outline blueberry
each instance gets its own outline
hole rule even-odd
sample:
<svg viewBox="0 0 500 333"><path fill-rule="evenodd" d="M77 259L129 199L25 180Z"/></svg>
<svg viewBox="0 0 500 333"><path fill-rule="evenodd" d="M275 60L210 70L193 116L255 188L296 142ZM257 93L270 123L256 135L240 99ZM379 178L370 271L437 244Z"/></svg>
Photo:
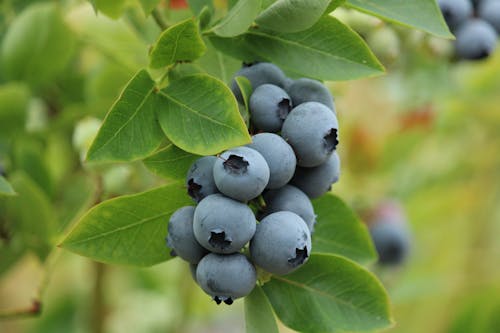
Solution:
<svg viewBox="0 0 500 333"><path fill-rule="evenodd" d="M199 244L195 238L193 231L193 220L195 209L193 206L188 206L178 209L171 217L168 226L167 244L172 250L172 254L177 256L193 264L197 264L208 251Z"/></svg>
<svg viewBox="0 0 500 333"><path fill-rule="evenodd" d="M378 254L379 256L379 263L385 265L397 265L403 263L409 253L410 243L410 239L408 231L406 227L399 224L381 221L373 224L370 228L370 233Z"/></svg>
<svg viewBox="0 0 500 333"><path fill-rule="evenodd" d="M469 60L478 60L486 58L494 51L497 41L497 35L495 29L490 24L483 20L479 19L470 19L460 26L456 33L455 49L458 57Z"/></svg>
<svg viewBox="0 0 500 333"><path fill-rule="evenodd" d="M470 0L438 0L438 3L444 18L450 30L454 31L470 17L473 13L473 9L472 4Z"/></svg>
<svg viewBox="0 0 500 333"><path fill-rule="evenodd" d="M306 194L296 187L291 185L285 185L284 187L274 190L267 191L263 196L266 204L266 206L262 214L262 218L270 214L281 211L290 211L300 216L305 222L312 233L316 220L316 216L311 202L309 198Z"/></svg>
<svg viewBox="0 0 500 333"><path fill-rule="evenodd" d="M326 86L319 81L306 78L301 78L294 81L287 88L288 93L291 98L293 107L295 107L303 103L308 102L318 102L326 106L330 109L335 112L334 100L332 95Z"/></svg>
<svg viewBox="0 0 500 333"><path fill-rule="evenodd" d="M329 108L318 102L305 102L294 108L284 122L281 135L293 148L296 154L297 160L297 165L305 167L313 167L324 163L335 149L338 143L338 122L336 116Z"/></svg>
<svg viewBox="0 0 500 333"><path fill-rule="evenodd" d="M235 299L243 297L249 294L253 289L256 283L257 276L255 268L245 255L238 253L223 255L211 253L205 256L200 262L196 270L196 277L198 282L201 287L208 295L212 296L213 300L219 305L222 301L227 304L232 304Z"/></svg>
<svg viewBox="0 0 500 333"><path fill-rule="evenodd" d="M206 156L200 158L193 163L190 167L186 179L186 185L188 189L188 193L196 202L200 202L202 199L211 194L218 193L218 191L213 178L213 168L214 164L217 159L215 156Z"/></svg>
<svg viewBox="0 0 500 333"><path fill-rule="evenodd" d="M479 4L478 11L478 16L492 25L495 29L498 35L500 32L500 1L496 0L484 0Z"/></svg>
<svg viewBox="0 0 500 333"><path fill-rule="evenodd" d="M338 181L340 174L340 160L338 155L335 151L325 163L313 168L304 168L298 167L293 178L292 177L291 183L307 194L310 198L317 198L330 190L332 184L336 183Z"/></svg>
<svg viewBox="0 0 500 333"><path fill-rule="evenodd" d="M247 201L256 197L261 194L268 184L270 173L269 168L263 156L256 150L246 147L236 147L221 154L214 165L213 172L215 183L219 191L228 196L234 199L242 201Z"/></svg>
<svg viewBox="0 0 500 333"><path fill-rule="evenodd" d="M259 86L266 83L274 84L279 87L283 88L285 84L287 79L285 75L281 69L275 65L270 63L264 62L260 62L246 66L245 66L235 73L234 77L242 76L247 78L250 82L254 91ZM231 89L237 100L241 103L244 102L239 88L234 78L231 83Z"/></svg>
<svg viewBox="0 0 500 333"><path fill-rule="evenodd" d="M274 189L279 188L287 184L293 176L296 166L296 158L293 150L289 144L280 136L272 133L262 133L252 136L252 143L247 146L259 152L265 159L270 171L269 180L267 186L268 189Z"/></svg>
<svg viewBox="0 0 500 333"><path fill-rule="evenodd" d="M287 93L281 88L275 85L269 84L263 84L255 89L250 98L249 106L252 122L257 129L268 132L280 132L283 123L291 109L291 100Z"/></svg>
<svg viewBox="0 0 500 333"><path fill-rule="evenodd" d="M266 216L258 225L254 236L250 243L250 253L253 262L267 271L273 274L282 275L290 273L298 268L307 261L311 251L311 237L309 228L301 217L294 213L287 211L281 211Z"/></svg>
<svg viewBox="0 0 500 333"><path fill-rule="evenodd" d="M193 227L194 234L197 241L204 247L212 252L221 253L231 253L239 251L254 235L256 227L256 219L251 209L245 204L219 194L214 194L208 196L201 201L195 209Z"/></svg>

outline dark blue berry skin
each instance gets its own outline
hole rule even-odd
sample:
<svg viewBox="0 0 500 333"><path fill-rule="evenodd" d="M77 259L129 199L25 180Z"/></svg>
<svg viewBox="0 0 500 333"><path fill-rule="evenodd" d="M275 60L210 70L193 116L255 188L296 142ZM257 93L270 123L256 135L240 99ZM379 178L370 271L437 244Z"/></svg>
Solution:
<svg viewBox="0 0 500 333"><path fill-rule="evenodd" d="M297 168L294 176L291 181L291 184L303 191L310 198L316 198L324 194L330 190L332 185L337 182L340 176L340 160L338 155L335 151L325 163L313 168L305 168L299 167Z"/></svg>
<svg viewBox="0 0 500 333"><path fill-rule="evenodd" d="M226 151L220 155L214 165L213 172L215 183L219 191L227 196L237 200L245 202L259 196L266 187L268 183L270 175L270 171L266 161L262 155L256 150L246 147L237 147Z"/></svg>
<svg viewBox="0 0 500 333"><path fill-rule="evenodd" d="M245 255L237 253L225 255L210 253L201 260L198 265L196 271L196 279L203 290L209 295L219 304L223 302L230 305L236 299L243 297L249 294L255 286L257 277L255 268Z"/></svg>
<svg viewBox="0 0 500 333"><path fill-rule="evenodd" d="M252 261L258 266L273 274L280 275L284 275L293 272L307 261L311 252L311 237L309 228L301 217L294 213L287 211L282 211L268 215L257 225L257 229L253 238L250 244L250 252Z"/></svg>
<svg viewBox="0 0 500 333"><path fill-rule="evenodd" d="M194 214L193 229L195 238L203 247L212 252L227 254L237 252L242 249L247 242L253 237L256 227L256 219L251 209L245 204L227 197L221 194L213 194L203 199L196 208Z"/></svg>
<svg viewBox="0 0 500 333"><path fill-rule="evenodd" d="M200 158L193 163L190 167L186 179L186 185L188 189L188 194L192 197L195 202L199 202L208 195L218 193L213 176L213 167L217 158L214 156L206 156Z"/></svg>
<svg viewBox="0 0 500 333"><path fill-rule="evenodd" d="M287 93L281 88L275 85L269 84L262 84L254 90L250 98L249 107L252 122L256 129L267 132L280 132L283 123L292 107L291 100Z"/></svg>
<svg viewBox="0 0 500 333"><path fill-rule="evenodd" d="M292 148L281 136L271 133L260 133L252 136L252 143L246 146L256 150L263 156L269 166L270 174L268 183L266 187L268 189L276 189L286 185L292 178L296 168L296 158Z"/></svg>
<svg viewBox="0 0 500 333"><path fill-rule="evenodd" d="M470 0L438 0L438 3L444 18L450 30L454 31L467 20L471 16L473 12L473 8L472 4Z"/></svg>
<svg viewBox="0 0 500 333"><path fill-rule="evenodd" d="M293 107L295 107L303 103L308 102L318 102L326 106L334 112L335 110L334 100L332 95L326 86L319 81L306 78L301 78L296 80L287 87L287 92L291 98Z"/></svg>
<svg viewBox="0 0 500 333"><path fill-rule="evenodd" d="M336 116L329 108L322 104L317 102L305 102L294 108L287 117L283 125L281 135L293 148L297 158L297 165L304 167L315 167L325 162L336 148L338 143L338 122Z"/></svg>
<svg viewBox="0 0 500 333"><path fill-rule="evenodd" d="M486 58L493 52L496 47L497 39L497 35L495 29L490 24L483 20L479 19L469 19L457 29L455 36L456 36L455 46L457 57L468 60L478 60Z"/></svg>
<svg viewBox="0 0 500 333"><path fill-rule="evenodd" d="M247 78L250 82L254 91L261 85L267 83L275 85L282 88L284 87L287 80L286 76L280 68L273 64L265 62L259 62L242 68L237 72L235 73L234 77L242 76ZM234 78L230 87L237 100L241 103L243 103L243 99L239 88Z"/></svg>
<svg viewBox="0 0 500 333"><path fill-rule="evenodd" d="M316 221L316 216L311 202L309 198L306 194L296 187L291 185L286 185L281 188L267 191L263 196L266 206L262 214L262 218L273 213L281 211L290 211L300 216L306 223L310 231L312 232Z"/></svg>
<svg viewBox="0 0 500 333"><path fill-rule="evenodd" d="M168 228L167 245L172 249L174 254L187 261L192 264L196 264L209 252L199 244L195 238L193 231L193 220L195 209L193 206L187 206L179 209L172 215L169 221Z"/></svg>
<svg viewBox="0 0 500 333"><path fill-rule="evenodd" d="M404 262L409 252L410 246L410 238L407 229L403 226L397 224L384 222L378 222L370 227L370 233L379 257L379 263L383 265L399 265Z"/></svg>
<svg viewBox="0 0 500 333"><path fill-rule="evenodd" d="M495 29L498 35L500 32L500 1L496 0L484 0L479 3L478 10L478 16L492 25Z"/></svg>

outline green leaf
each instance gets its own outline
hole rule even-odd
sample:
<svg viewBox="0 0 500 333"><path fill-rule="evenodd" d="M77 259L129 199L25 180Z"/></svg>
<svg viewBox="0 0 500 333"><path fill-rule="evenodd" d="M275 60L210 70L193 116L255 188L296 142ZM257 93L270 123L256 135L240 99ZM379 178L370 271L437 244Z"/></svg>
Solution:
<svg viewBox="0 0 500 333"><path fill-rule="evenodd" d="M2 176L0 176L0 196L4 195L7 196L11 196L16 195L16 193L8 181Z"/></svg>
<svg viewBox="0 0 500 333"><path fill-rule="evenodd" d="M184 151L172 144L168 145L143 161L146 167L155 174L169 179L178 180L184 180L186 177L188 169L193 162L200 157Z"/></svg>
<svg viewBox="0 0 500 333"><path fill-rule="evenodd" d="M313 236L313 244L312 248L314 253L338 254L362 263L370 262L376 260L377 255L372 243L369 233L366 227L358 218L352 210L339 198L333 195L327 194L313 201L314 210L317 215L317 222Z"/></svg>
<svg viewBox="0 0 500 333"><path fill-rule="evenodd" d="M373 15L392 22L419 29L430 33L440 37L449 38L454 38L449 30L444 20L435 0L404 1L404 3L400 0L348 0L347 5L368 14Z"/></svg>
<svg viewBox="0 0 500 333"><path fill-rule="evenodd" d="M30 97L30 93L29 89L26 85L19 83L9 83L4 85L0 85L0 138L9 138L16 134L23 132L25 124Z"/></svg>
<svg viewBox="0 0 500 333"><path fill-rule="evenodd" d="M91 0L92 5L97 12L102 12L107 16L111 18L115 19L119 18L122 14L125 8L126 0Z"/></svg>
<svg viewBox="0 0 500 333"><path fill-rule="evenodd" d="M198 26L194 19L188 19L170 27L162 33L153 48L150 55L150 66L153 68L158 68L167 66L177 62L192 61L202 56L206 49L206 47L200 35Z"/></svg>
<svg viewBox="0 0 500 333"><path fill-rule="evenodd" d="M261 0L239 0L229 11L223 19L211 29L214 32L218 35L224 37L230 37L239 35L245 32L251 25L259 13L261 6Z"/></svg>
<svg viewBox="0 0 500 333"><path fill-rule="evenodd" d="M249 100L253 90L252 86L250 82L247 78L242 76L239 76L235 78L236 85L237 84L242 96L244 104L244 108L240 108L240 112L247 126L248 126L250 121Z"/></svg>
<svg viewBox="0 0 500 333"><path fill-rule="evenodd" d="M51 3L41 3L32 5L22 12L12 23L3 39L0 51L0 69L7 79L25 81L35 86L51 82L54 78L64 70L71 58L75 47L76 41L72 32L65 22L57 4Z"/></svg>
<svg viewBox="0 0 500 333"><path fill-rule="evenodd" d="M272 308L268 300L261 287L257 285L249 295L244 298L244 306L246 329L246 333L279 333L278 329Z"/></svg>
<svg viewBox="0 0 500 333"><path fill-rule="evenodd" d="M207 51L197 62L207 73L218 78L226 83L230 83L233 76L235 72L241 68L241 61L235 59L230 57L214 48L211 43L207 43Z"/></svg>
<svg viewBox="0 0 500 333"><path fill-rule="evenodd" d="M187 2L190 8L194 15L199 15L202 11L204 7L208 7L211 12L213 13L215 9L214 5L212 0L187 0Z"/></svg>
<svg viewBox="0 0 500 333"><path fill-rule="evenodd" d="M298 270L285 276L273 276L270 281L263 286L264 291L268 297L277 315L284 324L295 330L308 333L324 332L363 331L387 328L392 324L388 297L382 285L373 274L357 264L340 256L315 254L311 256L308 262Z"/></svg>
<svg viewBox="0 0 500 333"><path fill-rule="evenodd" d="M146 70L141 70L132 79L125 88L118 99L112 107L105 119L100 129L87 154L87 161L94 161L107 162L116 161L131 161L146 157L156 150L164 137L155 117L155 110L158 104L157 96L154 92L155 84L148 74Z"/></svg>
<svg viewBox="0 0 500 333"><path fill-rule="evenodd" d="M178 147L190 153L201 155L212 155L229 148L250 143L251 139L243 120L239 113L236 100L229 88L222 82L206 74L199 74L184 77L173 82L159 93L162 98L162 103L158 109L158 119L163 130L169 139Z"/></svg>
<svg viewBox="0 0 500 333"><path fill-rule="evenodd" d="M298 32L309 28L317 22L328 6L331 0L311 0L307 1L297 0L279 0L260 13L256 20L257 23L260 27L281 32Z"/></svg>
<svg viewBox="0 0 500 333"><path fill-rule="evenodd" d="M324 14L328 14L332 12L337 8L345 3L346 0L332 0L325 11Z"/></svg>
<svg viewBox="0 0 500 333"><path fill-rule="evenodd" d="M244 35L232 38L211 37L211 42L218 48L234 57L247 61L258 60L264 60L272 62L288 72L321 80L346 80L372 76L381 74L384 69L362 39L352 30L336 19L330 16L324 16L317 23L307 30L296 33L281 33L268 31L261 29L251 29Z"/></svg>
<svg viewBox="0 0 500 333"><path fill-rule="evenodd" d="M139 0L139 2L146 16L148 16L152 11L158 4L161 1L159 0Z"/></svg>
<svg viewBox="0 0 500 333"><path fill-rule="evenodd" d="M57 221L53 213L53 209L47 196L24 172L15 172L10 179L13 188L19 195L7 198L4 203L6 212L6 220L11 231L14 237L21 239L26 249L34 250L41 260L44 260L52 248L52 239L53 233L57 225Z"/></svg>
<svg viewBox="0 0 500 333"><path fill-rule="evenodd" d="M180 184L172 184L138 194L120 197L106 201L92 208L78 223L62 243L61 247L81 255L106 263L131 265L136 266L149 266L170 259L169 251L165 244L168 222L172 213L179 208L192 203Z"/></svg>

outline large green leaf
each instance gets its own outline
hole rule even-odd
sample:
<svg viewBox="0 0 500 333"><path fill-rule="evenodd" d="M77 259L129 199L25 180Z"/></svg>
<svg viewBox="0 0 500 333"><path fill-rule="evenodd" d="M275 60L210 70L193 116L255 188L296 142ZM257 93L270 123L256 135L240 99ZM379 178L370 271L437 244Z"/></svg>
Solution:
<svg viewBox="0 0 500 333"><path fill-rule="evenodd" d="M268 300L261 287L255 286L253 290L244 300L244 306L246 329L246 333L279 333L278 329L272 308Z"/></svg>
<svg viewBox="0 0 500 333"><path fill-rule="evenodd" d="M208 42L207 45L207 51L197 62L207 73L218 78L223 81L229 84L235 72L241 68L241 61L230 57L216 49Z"/></svg>
<svg viewBox="0 0 500 333"><path fill-rule="evenodd" d="M156 85L145 70L140 70L126 87L107 115L100 129L87 154L87 160L92 161L130 161L146 157L156 150L164 137L156 119L155 110L158 104L158 98L154 91Z"/></svg>
<svg viewBox="0 0 500 333"><path fill-rule="evenodd" d="M317 222L313 236L313 244L312 248L314 253L338 254L362 263L376 260L377 256L367 229L365 225L361 222L352 210L339 198L333 195L327 194L313 201L314 209L317 216Z"/></svg>
<svg viewBox="0 0 500 333"><path fill-rule="evenodd" d="M179 208L192 203L181 185L177 184L169 185L138 194L120 197L106 201L92 208L78 223L62 243L61 247L81 255L106 263L131 265L136 266L149 266L166 260L170 258L169 252L165 244L165 240L167 233L167 225L171 214Z"/></svg>
<svg viewBox="0 0 500 333"><path fill-rule="evenodd" d="M440 37L449 38L454 38L447 26L437 5L435 0L421 0L415 1L393 0L348 0L347 4L351 7L364 12L381 18L393 22L423 30Z"/></svg>
<svg viewBox="0 0 500 333"><path fill-rule="evenodd" d="M285 325L295 330L308 333L325 332L364 331L386 328L392 324L388 297L383 287L373 274L354 262L339 256L315 254L311 256L308 262L298 270L285 276L273 276L270 281L263 286L264 291L268 297L277 315Z"/></svg>
<svg viewBox="0 0 500 333"><path fill-rule="evenodd" d="M200 155L212 155L232 147L246 144L252 141L243 120L239 113L237 103L235 98L227 86L222 82L215 78L205 74L196 74L171 82L169 86L159 92L162 97L162 103L158 109L158 116L161 127L170 140L178 147L188 152Z"/></svg>
<svg viewBox="0 0 500 333"><path fill-rule="evenodd" d="M8 138L23 131L25 125L28 106L30 99L30 93L29 89L25 84L17 83L7 83L9 84L0 85L0 138Z"/></svg>
<svg viewBox="0 0 500 333"><path fill-rule="evenodd" d="M0 69L7 79L26 81L36 86L49 82L62 72L70 60L74 50L76 42L72 32L66 24L56 3L40 3L31 5L16 18L10 26L3 40L0 51Z"/></svg>
<svg viewBox="0 0 500 333"><path fill-rule="evenodd" d="M204 43L200 35L198 26L194 19L189 19L176 24L169 28L162 33L153 48L150 54L150 66L153 68L158 68L170 65L176 62L187 61L192 61L202 56L206 48Z"/></svg>
<svg viewBox="0 0 500 333"><path fill-rule="evenodd" d="M223 38L212 36L210 41L218 48L234 57L248 61L255 60L266 60L274 63L286 71L300 75L323 80L347 80L376 75L383 72L383 68L363 40L352 30L336 19L330 16L324 16L314 25L310 28L299 33L281 33L258 29L250 29L246 34L233 38Z"/></svg>
<svg viewBox="0 0 500 333"><path fill-rule="evenodd" d="M23 172L15 172L10 178L11 184L18 195L7 198L4 203L8 225L14 238L21 239L24 247L35 252L42 260L46 257L52 248L52 236L57 226L57 222L50 202L46 194Z"/></svg>
<svg viewBox="0 0 500 333"><path fill-rule="evenodd" d="M95 10L103 13L109 17L115 19L119 18L122 14L125 8L126 4L126 0L90 0Z"/></svg>
<svg viewBox="0 0 500 333"><path fill-rule="evenodd" d="M322 15L328 6L331 0L311 0L307 1L299 0L278 0L259 14L256 21L259 26L271 30L283 32L298 32L310 28Z"/></svg>
<svg viewBox="0 0 500 333"><path fill-rule="evenodd" d="M186 177L188 169L193 162L200 157L184 151L172 144L168 145L143 161L146 167L155 174L169 179L180 180L184 180Z"/></svg>
<svg viewBox="0 0 500 333"><path fill-rule="evenodd" d="M9 196L15 195L16 193L8 181L2 176L0 176L0 196L4 195Z"/></svg>
<svg viewBox="0 0 500 333"><path fill-rule="evenodd" d="M245 32L251 25L259 13L261 6L261 0L239 0L229 11L223 19L214 26L211 30L220 36L227 37L237 36Z"/></svg>
<svg viewBox="0 0 500 333"><path fill-rule="evenodd" d="M139 2L146 16L148 16L151 12L158 4L161 1L159 0L139 0Z"/></svg>

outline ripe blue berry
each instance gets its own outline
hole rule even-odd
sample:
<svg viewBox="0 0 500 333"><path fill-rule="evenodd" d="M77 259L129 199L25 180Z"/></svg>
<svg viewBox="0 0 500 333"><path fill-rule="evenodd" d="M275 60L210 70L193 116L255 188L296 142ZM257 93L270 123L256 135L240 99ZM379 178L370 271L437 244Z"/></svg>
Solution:
<svg viewBox="0 0 500 333"><path fill-rule="evenodd" d="M463 59L472 60L478 60L486 58L494 51L497 41L497 35L495 29L488 23L480 19L470 19L463 24L457 29L455 45L457 56Z"/></svg>
<svg viewBox="0 0 500 333"><path fill-rule="evenodd" d="M253 136L251 145L250 143L247 147L254 149L260 153L265 159L270 171L269 180L267 186L268 189L274 189L279 188L287 184L292 178L296 168L296 158L293 150L289 144L280 136L272 133L261 133Z"/></svg>
<svg viewBox="0 0 500 333"><path fill-rule="evenodd" d="M235 73L234 77L242 76L247 78L250 82L254 91L262 84L269 83L277 86L283 88L287 79L285 75L281 69L275 65L270 63L264 62L259 62L254 64L248 65L240 69L239 71ZM231 89L237 100L241 103L243 102L241 92L234 78L231 83Z"/></svg>
<svg viewBox="0 0 500 333"><path fill-rule="evenodd" d="M228 305L232 304L235 299L243 297L249 294L255 286L257 277L255 268L245 255L238 253L223 255L211 253L203 258L199 263L196 270L196 279L201 287L208 295L212 296L213 300L219 304L224 301Z"/></svg>
<svg viewBox="0 0 500 333"><path fill-rule="evenodd" d="M263 156L256 150L246 147L236 147L221 154L214 165L213 174L216 186L220 192L236 200L245 201L251 200L261 194L268 184L270 173L269 168Z"/></svg>
<svg viewBox="0 0 500 333"><path fill-rule="evenodd" d="M209 252L199 244L195 238L193 231L193 220L195 209L193 206L187 206L179 209L172 215L169 221L168 228L167 244L172 250L172 254L176 255L185 260L193 264L197 264L201 259L204 256Z"/></svg>
<svg viewBox="0 0 500 333"><path fill-rule="evenodd" d="M318 102L326 106L330 109L335 112L335 108L334 101L333 97L327 87L320 82L319 81L306 78L301 78L294 81L287 88L288 93L291 98L293 107L295 107L303 103L308 102Z"/></svg>
<svg viewBox="0 0 500 333"><path fill-rule="evenodd" d="M309 198L317 198L330 190L332 185L338 181L340 174L340 160L337 152L334 152L325 163L313 168L304 168L298 167L292 180L290 182L309 196Z"/></svg>
<svg viewBox="0 0 500 333"><path fill-rule="evenodd" d="M268 215L257 225L257 229L253 238L250 244L250 252L252 260L256 265L273 274L282 275L287 274L295 270L307 261L311 251L311 237L309 228L301 217L294 213L286 211L282 211Z"/></svg>
<svg viewBox="0 0 500 333"><path fill-rule="evenodd" d="M262 215L264 217L273 213L281 211L290 211L300 216L307 225L310 231L312 232L316 219L313 206L309 198L306 194L296 187L291 185L285 185L284 187L277 189L268 191L263 195L266 205Z"/></svg>
<svg viewBox="0 0 500 333"><path fill-rule="evenodd" d="M276 132L280 131L283 123L291 109L291 100L287 93L281 88L275 85L269 84L262 84L254 90L250 98L249 107L252 122L257 129L268 132Z"/></svg>
<svg viewBox="0 0 500 333"><path fill-rule="evenodd" d="M492 25L495 29L498 35L500 32L500 1L496 0L485 0L480 2L478 10L478 16Z"/></svg>
<svg viewBox="0 0 500 333"><path fill-rule="evenodd" d="M256 227L256 219L251 209L246 205L240 202L224 196L221 194L213 194L203 199L196 208L194 214L193 229L196 240L204 247L212 252L221 253L233 253L238 251L253 237Z"/></svg>
<svg viewBox="0 0 500 333"><path fill-rule="evenodd" d="M216 187L213 176L213 168L214 164L217 159L215 156L206 156L198 159L191 165L187 174L186 181L186 185L188 189L188 193L197 203L207 196L211 194L218 193L217 187Z"/></svg>
<svg viewBox="0 0 500 333"><path fill-rule="evenodd" d="M338 122L336 116L329 108L322 104L317 102L305 102L294 108L284 122L281 135L294 149L297 159L297 165L305 167L314 167L324 163L336 148L338 141Z"/></svg>
<svg viewBox="0 0 500 333"><path fill-rule="evenodd" d="M455 30L472 15L473 9L472 5L470 0L439 0L438 3L444 18L449 28L453 31Z"/></svg>

